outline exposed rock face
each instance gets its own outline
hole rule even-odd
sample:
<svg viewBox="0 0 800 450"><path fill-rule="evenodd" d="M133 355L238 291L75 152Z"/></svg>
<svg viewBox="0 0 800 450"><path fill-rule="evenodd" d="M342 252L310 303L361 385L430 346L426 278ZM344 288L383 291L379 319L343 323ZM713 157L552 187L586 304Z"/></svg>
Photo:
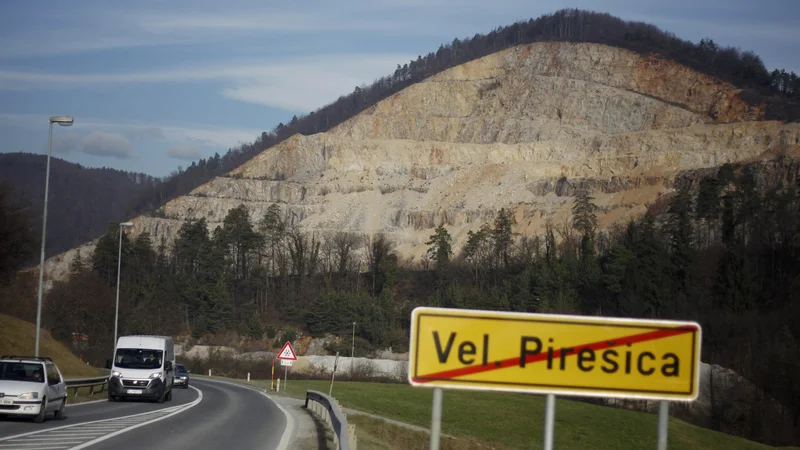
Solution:
<svg viewBox="0 0 800 450"><path fill-rule="evenodd" d="M684 171L711 168L730 162L755 161L778 152L793 152L800 148L800 125L763 120L765 106L747 104L735 87L675 63L603 45L566 43L540 43L516 47L458 66L405 89L328 132L309 136L297 135L265 151L246 164L163 206L167 218L137 217L133 234L148 230L157 242L163 236L172 238L185 220L206 218L212 228L221 223L229 209L245 202L257 221L272 203L278 203L290 221L309 231L387 232L395 241L402 257L420 257L433 228L443 223L453 236L457 248L464 244L467 232L494 218L500 207L514 210L520 233L539 233L548 217L558 222L568 218L573 195L577 188L589 188L600 208L600 227L643 214L648 203L673 190L676 176ZM49 276L62 277L73 255L69 252L48 260Z"/></svg>

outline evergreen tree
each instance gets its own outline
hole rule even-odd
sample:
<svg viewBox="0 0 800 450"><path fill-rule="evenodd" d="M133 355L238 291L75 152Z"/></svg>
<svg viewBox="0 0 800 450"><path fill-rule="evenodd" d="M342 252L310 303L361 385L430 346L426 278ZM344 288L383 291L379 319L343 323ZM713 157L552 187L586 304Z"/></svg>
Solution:
<svg viewBox="0 0 800 450"><path fill-rule="evenodd" d="M426 244L428 247L427 253L430 258L436 262L437 271L441 273L448 264L452 255L452 238L446 229L441 224L430 237Z"/></svg>

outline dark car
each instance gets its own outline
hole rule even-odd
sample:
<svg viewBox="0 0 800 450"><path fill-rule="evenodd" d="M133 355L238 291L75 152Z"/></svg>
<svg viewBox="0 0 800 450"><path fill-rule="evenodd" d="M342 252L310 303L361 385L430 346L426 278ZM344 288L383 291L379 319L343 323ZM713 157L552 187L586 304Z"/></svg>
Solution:
<svg viewBox="0 0 800 450"><path fill-rule="evenodd" d="M189 383L190 379L189 375L190 371L187 370L183 364L176 364L175 367L174 379L173 386L180 386L185 389L189 388Z"/></svg>

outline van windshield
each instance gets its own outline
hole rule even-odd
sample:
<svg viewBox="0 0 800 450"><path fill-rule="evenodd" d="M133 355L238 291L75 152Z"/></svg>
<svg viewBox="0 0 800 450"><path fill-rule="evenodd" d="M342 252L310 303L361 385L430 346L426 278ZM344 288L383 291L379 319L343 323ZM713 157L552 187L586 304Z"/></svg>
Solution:
<svg viewBox="0 0 800 450"><path fill-rule="evenodd" d="M114 365L119 368L138 369L156 369L161 367L163 352L162 350L148 349L128 349L122 348L117 350L115 357Z"/></svg>

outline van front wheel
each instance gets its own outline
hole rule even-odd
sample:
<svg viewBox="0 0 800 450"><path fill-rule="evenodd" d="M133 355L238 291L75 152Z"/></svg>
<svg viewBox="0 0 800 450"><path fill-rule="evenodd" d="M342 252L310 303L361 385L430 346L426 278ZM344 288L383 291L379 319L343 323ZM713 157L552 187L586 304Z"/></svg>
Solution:
<svg viewBox="0 0 800 450"><path fill-rule="evenodd" d="M164 403L166 394L165 392L166 388L163 388L157 400L157 403L162 404Z"/></svg>
<svg viewBox="0 0 800 450"><path fill-rule="evenodd" d="M172 390L168 391L165 397L165 400L168 401L172 401Z"/></svg>

